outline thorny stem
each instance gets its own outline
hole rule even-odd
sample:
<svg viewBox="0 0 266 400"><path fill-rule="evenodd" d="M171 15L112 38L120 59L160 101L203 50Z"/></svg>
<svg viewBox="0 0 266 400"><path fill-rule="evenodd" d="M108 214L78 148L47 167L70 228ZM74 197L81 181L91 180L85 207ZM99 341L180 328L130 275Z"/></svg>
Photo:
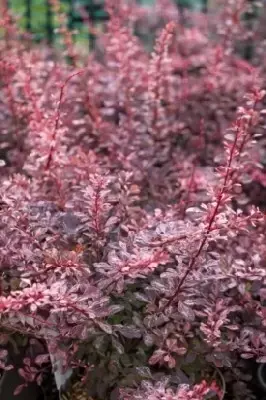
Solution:
<svg viewBox="0 0 266 400"><path fill-rule="evenodd" d="M54 153L56 146L56 139L60 121L61 113L61 109L64 93L65 88L68 83L72 78L85 72L85 70L83 69L70 75L64 82L61 86L60 91L60 93L58 105L55 116L55 121L54 128L52 136L50 149L46 165L45 170L48 170L50 168L53 158Z"/></svg>
<svg viewBox="0 0 266 400"><path fill-rule="evenodd" d="M157 136L158 132L158 128L157 124L159 116L159 111L161 98L160 93L160 78L162 74L162 67L165 55L169 48L171 44L174 34L176 26L174 22L170 22L166 27L159 38L158 38L153 59L152 58L151 66L155 69L157 77L156 78L156 82L151 89L152 95L152 102L151 117L150 132L152 136Z"/></svg>
<svg viewBox="0 0 266 400"><path fill-rule="evenodd" d="M96 233L97 238L99 238L101 235L100 213L100 208L101 194L103 182L101 181L100 181L95 193L94 200L93 210L94 216L94 226Z"/></svg>
<svg viewBox="0 0 266 400"><path fill-rule="evenodd" d="M149 247L156 247L168 245L174 243L178 241L187 239L188 235L180 235L182 236L177 236L171 237L167 239L162 240L162 239L160 240L149 242Z"/></svg>
<svg viewBox="0 0 266 400"><path fill-rule="evenodd" d="M197 251L195 255L191 259L189 264L174 293L163 308L162 311L169 307L178 296L188 276L193 270L198 258L200 255L207 241L210 232L212 231L213 225L218 214L222 201L224 195L227 191L227 186L230 179L232 179L235 170L232 167L232 163L236 154L238 142L243 128L241 124L241 119L238 119L236 125L236 131L234 141L232 145L227 163L225 175L220 189L217 198L215 207L212 213L205 233L201 241ZM252 122L252 118L251 117L245 129L245 132L243 136L243 140L240 146L238 155L237 160L239 163L240 156L244 149L246 143L249 130ZM253 111L257 105L257 101L255 101L253 107Z"/></svg>

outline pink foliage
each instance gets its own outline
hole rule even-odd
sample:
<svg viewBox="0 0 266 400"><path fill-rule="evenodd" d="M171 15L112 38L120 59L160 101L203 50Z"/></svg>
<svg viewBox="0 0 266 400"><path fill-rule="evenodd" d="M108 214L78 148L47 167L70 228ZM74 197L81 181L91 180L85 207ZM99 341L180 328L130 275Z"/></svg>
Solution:
<svg viewBox="0 0 266 400"><path fill-rule="evenodd" d="M128 372L144 366L151 372L184 370L188 360L203 359L215 369L235 366L243 358L264 362L266 355L266 331L265 288L266 283L265 206L253 193L253 184L262 198L265 188L265 73L253 60L243 61L235 49L248 34L241 18L246 6L245 1L227 2L213 20L205 16L185 14L188 24L183 25L179 11L172 13L173 2L158 0L153 15L133 4L108 0L107 6L110 16L103 33L99 35L96 50L85 59L76 59L75 45L64 26L65 43L75 62L69 65L49 48L27 48L11 19L6 16L1 25L8 34L0 41L0 153L1 157L0 216L0 271L1 275L0 324L4 334L14 332L52 341L55 350L64 354L64 366L88 368L94 382L101 381L102 371L94 378L99 364L112 377L106 386L127 386ZM174 389L163 384L123 393L124 399L202 400L212 391L221 399L220 383L203 382ZM48 359L44 353L39 359L27 361L19 373L27 381L42 380L42 366ZM150 55L134 32L147 21L156 32L154 49ZM133 350L133 362L122 359ZM5 366L0 352L0 367Z"/></svg>

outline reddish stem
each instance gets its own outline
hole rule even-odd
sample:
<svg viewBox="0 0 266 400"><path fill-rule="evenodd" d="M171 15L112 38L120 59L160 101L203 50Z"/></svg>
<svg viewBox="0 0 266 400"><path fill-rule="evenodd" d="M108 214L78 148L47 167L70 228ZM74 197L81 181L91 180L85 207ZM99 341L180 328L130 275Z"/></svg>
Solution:
<svg viewBox="0 0 266 400"><path fill-rule="evenodd" d="M241 120L237 120L237 128L235 136L234 141L230 150L229 158L227 163L226 170L222 185L217 196L216 205L212 213L204 236L201 241L198 249L195 255L192 257L190 262L174 293L163 308L163 311L173 303L173 302L178 296L182 288L185 281L188 276L193 270L197 260L201 253L206 243L208 236L211 231L220 207L222 202L223 196L226 192L229 179L232 177L234 170L231 168L234 157L236 154L237 146L239 138L242 132ZM244 135L244 140L250 127L251 121L246 128L246 135ZM244 146L241 146L241 151L243 151Z"/></svg>
<svg viewBox="0 0 266 400"><path fill-rule="evenodd" d="M64 82L61 86L60 91L60 93L58 105L55 116L55 123L51 141L51 145L46 165L45 169L47 170L50 168L55 150L56 146L56 140L61 114L61 107L63 99L65 87L72 78L78 75L79 75L85 71L84 69L83 69L70 75Z"/></svg>

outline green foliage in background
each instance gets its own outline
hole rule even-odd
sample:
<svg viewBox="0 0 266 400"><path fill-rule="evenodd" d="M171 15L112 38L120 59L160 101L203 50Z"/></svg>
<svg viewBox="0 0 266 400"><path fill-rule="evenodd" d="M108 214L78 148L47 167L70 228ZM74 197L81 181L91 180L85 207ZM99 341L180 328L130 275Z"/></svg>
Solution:
<svg viewBox="0 0 266 400"><path fill-rule="evenodd" d="M47 0L31 0L31 22L32 32L36 40L41 40L46 38L46 22L47 4ZM26 29L27 24L26 13L26 0L10 0L9 2L12 10L15 15L19 18L19 24L22 29ZM195 9L202 9L204 6L205 0L176 0L176 3L181 6L190 8ZM86 27L81 23L73 24L73 28L78 30L77 40L83 42L84 40L88 40L88 35ZM61 0L62 6L62 10L68 14L69 14L70 10L70 2L67 0ZM94 0L76 0L76 4L85 5L91 4ZM141 4L148 4L152 6L156 0L137 0ZM54 28L58 28L58 23L55 16L53 19ZM100 18L103 11L98 11L99 16ZM97 13L95 16L97 17Z"/></svg>
<svg viewBox="0 0 266 400"><path fill-rule="evenodd" d="M181 6L192 9L201 10L203 9L206 2L207 1L201 0L179 0L178 3Z"/></svg>
<svg viewBox="0 0 266 400"><path fill-rule="evenodd" d="M46 39L46 22L47 4L46 0L31 0L31 23L32 31L36 39L36 40L40 39ZM10 4L12 11L19 19L19 24L22 29L26 29L27 22L26 15L26 0L10 0ZM68 13L69 11L69 2L65 1L62 1L62 10ZM53 18L54 28L56 29L58 26L57 18Z"/></svg>

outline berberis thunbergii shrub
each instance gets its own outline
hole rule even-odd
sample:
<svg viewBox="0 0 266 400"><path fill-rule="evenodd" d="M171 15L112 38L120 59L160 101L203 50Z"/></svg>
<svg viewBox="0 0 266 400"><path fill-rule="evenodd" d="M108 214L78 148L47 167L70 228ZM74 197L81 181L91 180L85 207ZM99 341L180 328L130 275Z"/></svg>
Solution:
<svg viewBox="0 0 266 400"><path fill-rule="evenodd" d="M248 3L243 0L227 1L215 16L194 14L180 15L170 0L158 0L155 9L149 12L132 2L108 0L106 6L110 19L98 37L96 50L86 58L79 57L71 34L64 24L61 32L71 64L50 49L31 47L23 39L7 10L2 13L1 28L4 35L0 43L0 145L1 160L0 211L0 270L1 276L0 319L2 347L15 334L46 343L47 353L26 359L19 373L26 381L16 392L35 379L41 385L51 353L60 357L62 369L82 373L89 392L97 399L119 398L123 399L176 400L223 398L225 386L230 399L251 399L253 395L245 384L249 377L245 371L247 358L263 364L266 360L266 270L265 211L259 209L252 184L262 193L265 188L265 110L263 106L265 77L260 67L242 59L235 50L248 35L243 17ZM151 55L134 32L136 27L152 27L157 37ZM0 351L0 368L10 368L7 351ZM53 0L54 10L59 13L58 1Z"/></svg>

